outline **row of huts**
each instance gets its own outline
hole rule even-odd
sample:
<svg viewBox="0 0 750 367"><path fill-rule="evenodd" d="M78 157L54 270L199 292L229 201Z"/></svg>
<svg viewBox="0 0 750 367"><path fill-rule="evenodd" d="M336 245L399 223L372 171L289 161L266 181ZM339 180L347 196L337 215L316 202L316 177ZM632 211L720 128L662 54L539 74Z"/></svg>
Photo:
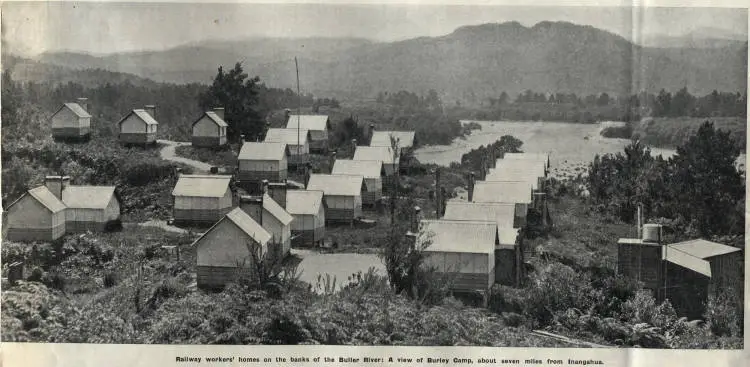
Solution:
<svg viewBox="0 0 750 367"><path fill-rule="evenodd" d="M438 197L436 215L438 219L422 219L419 208L415 208L415 214L411 229L407 235L412 238L416 246L428 254L425 264L446 276L453 292L479 294L486 303L490 288L496 283L520 287L522 282L524 265L523 230L526 226L529 210L533 208L547 215L544 186L550 163L548 154L522 153L510 153L492 163L492 167L486 167L483 180L477 181L474 173L467 177L468 200L451 199L446 201L443 208L442 200ZM436 186L440 186L439 170L436 174Z"/></svg>

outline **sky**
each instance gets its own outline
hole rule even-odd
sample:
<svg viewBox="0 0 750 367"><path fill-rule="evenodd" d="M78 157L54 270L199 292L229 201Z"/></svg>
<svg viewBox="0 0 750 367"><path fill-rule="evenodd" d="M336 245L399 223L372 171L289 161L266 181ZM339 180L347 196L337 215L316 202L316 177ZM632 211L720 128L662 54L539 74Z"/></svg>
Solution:
<svg viewBox="0 0 750 367"><path fill-rule="evenodd" d="M638 30L650 34L680 35L704 28L720 29L725 32L748 35L748 16L746 10L714 8L652 8L573 6L441 5L411 4L374 4L344 5L333 3L283 4L223 3L176 3L50 2L6 2L2 4L2 30L4 50L30 57L45 51L69 50L97 54L144 50L157 50L208 39L233 39L260 36L285 37L355 37L384 42L425 36L447 35L460 26L496 22L517 21L528 27L542 21L563 21L594 26L637 41L639 36Z"/></svg>

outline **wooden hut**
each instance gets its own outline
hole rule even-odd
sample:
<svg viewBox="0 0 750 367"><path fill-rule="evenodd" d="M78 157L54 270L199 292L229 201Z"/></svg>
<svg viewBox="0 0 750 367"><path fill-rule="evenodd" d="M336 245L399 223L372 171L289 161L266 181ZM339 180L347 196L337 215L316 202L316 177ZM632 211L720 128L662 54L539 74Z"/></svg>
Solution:
<svg viewBox="0 0 750 367"><path fill-rule="evenodd" d="M155 144L157 132L158 124L154 117L155 109L153 106L146 106L146 109L134 109L118 122L119 130L119 138L120 142L127 145L136 144L142 145Z"/></svg>
<svg viewBox="0 0 750 367"><path fill-rule="evenodd" d="M353 160L364 161L382 161L384 171L386 176L391 176L398 172L399 160L397 154L394 158L394 154L392 148L387 146L357 146L354 155Z"/></svg>
<svg viewBox="0 0 750 367"><path fill-rule="evenodd" d="M90 138L91 128L91 116L87 111L86 98L79 98L77 103L64 103L50 118L53 138L57 140L85 140Z"/></svg>
<svg viewBox="0 0 750 367"><path fill-rule="evenodd" d="M516 160L507 160L499 159L495 167L488 170L485 181L528 181L532 186L532 190L539 191L543 191L546 178L546 169L543 162Z"/></svg>
<svg viewBox="0 0 750 367"><path fill-rule="evenodd" d="M286 128L295 130L299 127L300 130L308 130L310 133L310 152L318 154L327 154L329 148L328 141L329 131L332 129L329 117L325 115L290 115L288 118Z"/></svg>
<svg viewBox="0 0 750 367"><path fill-rule="evenodd" d="M238 156L238 179L242 187L251 193L256 194L260 193L261 189L260 183L264 180L271 182L280 182L287 179L288 169L289 150L285 143L265 142L244 142Z"/></svg>
<svg viewBox="0 0 750 367"><path fill-rule="evenodd" d="M91 231L94 232L102 232L119 226L121 211L121 204L119 199L115 192L115 186L88 186L68 185L62 192L62 201L66 207L66 232L71 233ZM54 176L48 179L59 180L59 176Z"/></svg>
<svg viewBox="0 0 750 367"><path fill-rule="evenodd" d="M415 131L373 131L374 127L370 126L371 131L370 146L392 147L391 138L395 138L398 142L398 146L402 153L412 150L415 144Z"/></svg>
<svg viewBox="0 0 750 367"><path fill-rule="evenodd" d="M198 119L192 124L192 145L196 147L219 147L225 145L227 142L227 123L223 120L224 108L216 108L212 111L207 111Z"/></svg>
<svg viewBox="0 0 750 367"><path fill-rule="evenodd" d="M321 243L325 235L325 224L326 220L325 211L325 205L323 199L323 191L303 190L289 190L286 194L287 197L286 210L293 218L291 225L291 231L293 238L293 244L313 246Z"/></svg>
<svg viewBox="0 0 750 367"><path fill-rule="evenodd" d="M422 220L415 240L418 248L422 248L426 256L424 264L447 276L446 282L450 283L452 291L479 293L486 302L489 290L495 282L495 250L498 243L498 233L496 224L491 222L436 220Z"/></svg>
<svg viewBox="0 0 750 367"><path fill-rule="evenodd" d="M524 181L477 181L473 187L470 184L470 192L468 196L472 198L472 202L485 203L511 203L515 205L515 223L520 227L525 227L528 209L532 202L532 194L531 183Z"/></svg>
<svg viewBox="0 0 750 367"><path fill-rule="evenodd" d="M174 200L173 214L175 222L200 225L213 224L230 211L233 205L233 194L230 187L232 176L224 175L180 175L172 193Z"/></svg>
<svg viewBox="0 0 750 367"><path fill-rule="evenodd" d="M339 175L348 175L363 176L365 184L366 190L362 195L362 199L363 205L369 206L373 206L382 198L382 177L386 174L381 161L347 160L338 159L334 163L331 173Z"/></svg>
<svg viewBox="0 0 750 367"><path fill-rule="evenodd" d="M283 260L289 254L291 246L291 224L293 217L282 207L266 193L262 195L254 196L244 196L240 197L240 208L271 234L271 239L268 243L270 258L274 262Z"/></svg>
<svg viewBox="0 0 750 367"><path fill-rule="evenodd" d="M196 254L197 276L197 285L202 288L222 288L228 283L235 280L241 271L254 272L259 260L264 258L268 252L268 244L272 237L272 235L240 208L235 208L225 215L206 232L192 244Z"/></svg>
<svg viewBox="0 0 750 367"><path fill-rule="evenodd" d="M272 128L267 131L264 141L267 142L284 143L287 145L290 154L288 164L291 167L296 167L300 165L304 165L310 162L310 132L307 130Z"/></svg>
<svg viewBox="0 0 750 367"><path fill-rule="evenodd" d="M366 191L363 176L343 175L311 174L306 190L323 191L326 211L325 218L327 222L341 222L348 223L353 225L355 219L362 216L362 192Z"/></svg>
<svg viewBox="0 0 750 367"><path fill-rule="evenodd" d="M7 239L11 241L53 241L63 236L66 231L65 204L46 186L39 186L26 192L18 199L9 205L6 211L7 219Z"/></svg>
<svg viewBox="0 0 750 367"><path fill-rule="evenodd" d="M451 220L488 221L497 223L498 228L520 228L520 224L516 223L515 208L515 203L484 203L470 202L455 200L449 200L446 204L445 213L442 219Z"/></svg>
<svg viewBox="0 0 750 367"><path fill-rule="evenodd" d="M545 172L545 176L547 174L551 164L550 158L550 154L546 152L530 152L528 153L505 153L502 159L505 160L520 160L528 162L539 162L543 165Z"/></svg>

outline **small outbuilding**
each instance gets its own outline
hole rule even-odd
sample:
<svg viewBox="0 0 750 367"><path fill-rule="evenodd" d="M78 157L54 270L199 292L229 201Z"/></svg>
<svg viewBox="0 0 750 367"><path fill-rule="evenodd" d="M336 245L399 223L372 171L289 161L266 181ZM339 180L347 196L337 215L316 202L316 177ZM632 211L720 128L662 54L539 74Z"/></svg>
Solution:
<svg viewBox="0 0 750 367"><path fill-rule="evenodd" d="M199 225L213 224L230 211L233 205L233 195L230 185L232 176L226 175L180 175L172 193L174 201L173 215L175 222L179 223Z"/></svg>
<svg viewBox="0 0 750 367"><path fill-rule="evenodd" d="M329 117L325 115L290 115L287 120L286 128L295 130L299 127L300 130L308 130L310 133L310 152L318 154L327 154L329 148L328 143L329 131L332 129Z"/></svg>
<svg viewBox="0 0 750 367"><path fill-rule="evenodd" d="M71 233L91 231L94 232L102 232L119 227L121 211L121 204L119 198L116 194L114 186L87 186L69 185L62 190L62 201L66 207L66 232ZM50 179L59 179L58 175Z"/></svg>
<svg viewBox="0 0 750 367"><path fill-rule="evenodd" d="M291 167L296 167L301 165L305 165L310 162L310 132L306 130L271 128L266 133L264 141L269 142L282 143L286 144L289 150L289 156L288 165Z"/></svg>
<svg viewBox="0 0 750 367"><path fill-rule="evenodd" d="M132 111L119 121L118 125L119 129L119 139L121 143L128 145L134 145L132 144L142 145L155 144L157 136L158 123L155 118L155 107L146 105L145 109L136 109Z"/></svg>
<svg viewBox="0 0 750 367"><path fill-rule="evenodd" d="M45 186L40 186L29 190L8 206L6 210L7 220L7 239L11 241L52 241L64 236L66 229L65 206L62 201Z"/></svg>
<svg viewBox="0 0 750 367"><path fill-rule="evenodd" d="M212 111L207 111L198 119L192 124L192 146L197 147L208 147L208 148L224 146L227 142L227 124L224 120L224 108L216 108Z"/></svg>
<svg viewBox="0 0 750 367"><path fill-rule="evenodd" d="M242 187L251 193L256 194L260 193L262 180L266 180L270 182L281 182L287 179L288 171L289 150L285 143L267 142L244 142L240 150L238 157L238 179Z"/></svg>
<svg viewBox="0 0 750 367"><path fill-rule="evenodd" d="M450 200L446 202L445 213L442 219L451 220L488 221L497 223L498 228L520 228L519 223L516 223L515 208L515 204L511 203L484 203L470 202L455 200Z"/></svg>
<svg viewBox="0 0 750 367"><path fill-rule="evenodd" d="M326 221L325 210L325 205L323 199L323 191L305 190L290 190L286 192L287 197L286 210L294 218L291 224L292 242L294 245L307 246L314 246L321 243L325 235L325 225Z"/></svg>
<svg viewBox="0 0 750 367"><path fill-rule="evenodd" d="M505 153L501 159L504 160L520 160L528 162L539 162L543 165L545 172L545 176L547 174L551 164L550 158L550 154L546 152L529 152L527 153Z"/></svg>
<svg viewBox="0 0 750 367"><path fill-rule="evenodd" d="M306 190L323 191L326 211L325 218L327 222L341 222L353 225L354 220L362 216L362 192L366 191L364 180L363 176L345 175L311 174Z"/></svg>
<svg viewBox="0 0 750 367"><path fill-rule="evenodd" d="M529 206L532 204L532 187L531 183L524 181L477 181L473 188L470 184L469 191L469 196L472 202L483 203L507 203L515 205L515 222L520 228L525 226Z"/></svg>
<svg viewBox="0 0 750 367"><path fill-rule="evenodd" d="M392 147L391 138L397 139L398 146L402 152L412 150L415 144L415 131L375 131L373 126L371 126L371 131L370 146Z"/></svg>
<svg viewBox="0 0 750 367"><path fill-rule="evenodd" d="M392 148L388 146L357 146L354 155L353 160L364 161L378 161L382 162L383 168L386 176L391 176L398 172L399 162L398 155L394 155Z"/></svg>
<svg viewBox="0 0 750 367"><path fill-rule="evenodd" d="M366 188L362 195L362 199L363 205L369 206L373 206L382 198L382 188L383 182L382 177L386 175L381 161L347 160L337 159L334 163L331 173L338 175L348 175L363 176Z"/></svg>
<svg viewBox="0 0 750 367"><path fill-rule="evenodd" d="M227 284L236 280L242 271L254 273L257 265L268 253L268 245L272 235L240 208L235 208L225 215L192 244L196 254L197 276L197 285L202 288L222 288Z"/></svg>
<svg viewBox="0 0 750 367"><path fill-rule="evenodd" d="M91 116L87 111L87 98L79 98L77 102L65 103L50 117L50 121L52 130L53 138L57 140L86 140L90 138L91 130Z"/></svg>
<svg viewBox="0 0 750 367"><path fill-rule="evenodd" d="M262 226L271 236L268 245L270 259L275 262L281 261L289 254L291 246L291 224L293 217L282 207L266 193L262 195L254 196L244 196L240 197L240 208L250 216L256 222Z"/></svg>

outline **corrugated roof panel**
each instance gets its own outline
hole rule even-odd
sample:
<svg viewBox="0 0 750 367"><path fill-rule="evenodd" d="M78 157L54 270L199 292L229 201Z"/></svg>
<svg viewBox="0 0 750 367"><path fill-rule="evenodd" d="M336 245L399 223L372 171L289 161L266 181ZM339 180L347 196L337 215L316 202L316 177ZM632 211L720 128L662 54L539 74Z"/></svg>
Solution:
<svg viewBox="0 0 750 367"><path fill-rule="evenodd" d="M66 187L63 191L62 195L63 203L70 208L80 208L105 209L114 197L115 187L113 186L71 186Z"/></svg>
<svg viewBox="0 0 750 367"><path fill-rule="evenodd" d="M473 196L473 202L509 203L531 203L531 197L532 187L529 182L517 181L476 181Z"/></svg>
<svg viewBox="0 0 750 367"><path fill-rule="evenodd" d="M229 186L232 176L224 175L180 175L171 195L176 196L199 197L214 197L219 198L224 196Z"/></svg>
<svg viewBox="0 0 750 367"><path fill-rule="evenodd" d="M449 200L446 204L445 213L442 219L451 220L486 221L495 222L499 228L514 228L515 204L511 203L483 203L469 202L453 200Z"/></svg>
<svg viewBox="0 0 750 367"><path fill-rule="evenodd" d="M286 129L297 129L298 125L299 125L301 129L312 130L320 131L325 130L329 127L329 117L325 115L290 115L287 122Z"/></svg>
<svg viewBox="0 0 750 367"><path fill-rule="evenodd" d="M158 122L146 111L142 109L136 109L131 112L134 113L143 121L147 124L150 125L158 125Z"/></svg>
<svg viewBox="0 0 750 367"><path fill-rule="evenodd" d="M323 195L323 191L303 190L288 190L287 193L286 211L290 214L295 215L317 215L322 204Z"/></svg>
<svg viewBox="0 0 750 367"><path fill-rule="evenodd" d="M84 108L77 103L64 103L64 106L74 113L77 117L82 118L90 118L91 116Z"/></svg>
<svg viewBox="0 0 750 367"><path fill-rule="evenodd" d="M228 127L228 124L220 117L214 112L212 111L208 111L204 113L207 116L219 126L222 127Z"/></svg>
<svg viewBox="0 0 750 367"><path fill-rule="evenodd" d="M331 174L354 175L360 175L366 178L377 178L381 176L382 170L382 162L378 160L369 161L363 160L349 160L337 159L334 164Z"/></svg>
<svg viewBox="0 0 750 367"><path fill-rule="evenodd" d="M65 204L59 199L45 186L40 186L27 191L33 197L40 203L54 213L56 213L66 209Z"/></svg>
<svg viewBox="0 0 750 367"><path fill-rule="evenodd" d="M345 196L360 196L361 194L364 180L363 176L347 175L311 174L308 184L307 190L314 190L323 191L324 195Z"/></svg>
<svg viewBox="0 0 750 367"><path fill-rule="evenodd" d="M244 142L238 155L238 160L264 160L281 161L287 152L287 147L286 143L268 142Z"/></svg>
<svg viewBox="0 0 750 367"><path fill-rule="evenodd" d="M543 162L545 168L549 168L550 162L550 154L546 152L528 152L524 153L505 153L503 159L510 160L517 160L536 161Z"/></svg>
<svg viewBox="0 0 750 367"><path fill-rule="evenodd" d="M294 219L289 213L267 194L265 194L263 200L263 207L284 225L288 225Z"/></svg>
<svg viewBox="0 0 750 367"><path fill-rule="evenodd" d="M707 261L670 247L671 246L664 246L663 253L664 260L699 273L711 278L711 272L710 263Z"/></svg>
<svg viewBox="0 0 750 367"><path fill-rule="evenodd" d="M703 259L735 252L741 251L741 249L734 247L702 239L696 239L667 245L671 248L682 251L696 257Z"/></svg>
<svg viewBox="0 0 750 367"><path fill-rule="evenodd" d="M373 135L370 142L370 146L379 146L392 147L390 137L392 136L398 139L400 148L410 148L414 146L415 131L374 131Z"/></svg>
<svg viewBox="0 0 750 367"><path fill-rule="evenodd" d="M293 129L272 128L267 131L264 141L269 142L285 143L288 145L303 145L309 141L309 131L304 129L299 130Z"/></svg>
<svg viewBox="0 0 750 367"><path fill-rule="evenodd" d="M256 241L261 244L265 244L273 238L270 233L254 220L245 212L239 208L236 208L226 214L226 218L232 222L245 233Z"/></svg>
<svg viewBox="0 0 750 367"><path fill-rule="evenodd" d="M358 146L355 151L353 159L355 160L368 161L372 161L374 160L381 161L385 164L394 164L394 158L393 149L388 146Z"/></svg>
<svg viewBox="0 0 750 367"><path fill-rule="evenodd" d="M490 170L485 177L485 181L524 181L529 183L532 187L536 191L539 187L539 180L540 176L536 173L525 170L501 168L499 169L495 168Z"/></svg>
<svg viewBox="0 0 750 367"><path fill-rule="evenodd" d="M424 251L433 252L454 252L475 253L494 254L496 238L497 238L497 227L495 223L489 222L461 221L441 220L421 220L421 231L417 239L418 244L430 244Z"/></svg>

